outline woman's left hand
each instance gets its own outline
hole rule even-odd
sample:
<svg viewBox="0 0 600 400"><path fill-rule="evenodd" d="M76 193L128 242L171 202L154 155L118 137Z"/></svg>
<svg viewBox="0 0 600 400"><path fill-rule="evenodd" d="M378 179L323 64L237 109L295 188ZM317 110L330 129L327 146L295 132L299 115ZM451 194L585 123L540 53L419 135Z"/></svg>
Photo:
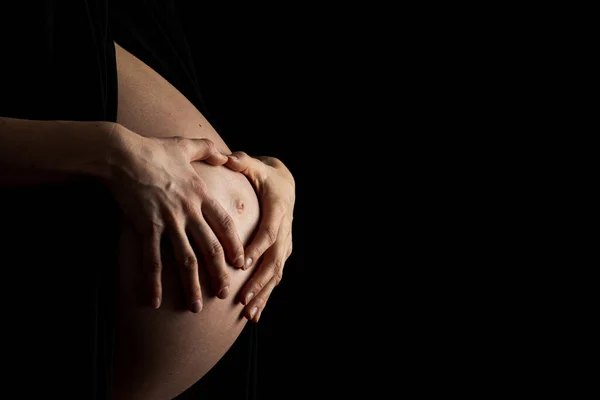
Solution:
<svg viewBox="0 0 600 400"><path fill-rule="evenodd" d="M261 211L261 221L257 232L249 246L245 250L246 262L243 268L247 269L259 261L258 267L251 278L240 292L240 302L245 305L244 314L251 321L258 322L262 312L271 293L281 280L284 266L292 251L292 224L295 199L295 182L293 176L284 164L276 158L270 157L263 157L253 158L243 152L236 152L229 156L225 166L234 171L243 173L253 185L257 193Z"/></svg>

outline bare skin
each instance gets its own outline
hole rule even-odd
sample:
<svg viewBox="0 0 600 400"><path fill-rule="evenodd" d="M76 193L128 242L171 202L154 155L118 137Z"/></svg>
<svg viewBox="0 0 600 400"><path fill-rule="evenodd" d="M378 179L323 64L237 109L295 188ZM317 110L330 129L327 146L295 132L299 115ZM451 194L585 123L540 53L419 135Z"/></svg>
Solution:
<svg viewBox="0 0 600 400"><path fill-rule="evenodd" d="M229 294L225 300L217 298L200 255L200 284L202 288L203 308L197 315L188 310L174 258L166 247L162 273L162 303L157 311L139 300L144 285L142 281L139 238L131 226L125 222L122 231L120 253L119 314L115 368L114 399L139 399L152 400L171 399L183 392L210 370L236 340L247 321L242 314L244 307L239 301L240 290L253 272L253 268L243 271L228 264ZM141 135L151 137L170 137L207 138L213 141L219 150L227 154L232 153L217 133L195 107L169 83L127 51L116 45L119 93L118 123ZM196 161L192 166L209 188L211 192L233 219L241 241L247 246L259 222L259 203L253 187L243 175L221 166L213 166Z"/></svg>

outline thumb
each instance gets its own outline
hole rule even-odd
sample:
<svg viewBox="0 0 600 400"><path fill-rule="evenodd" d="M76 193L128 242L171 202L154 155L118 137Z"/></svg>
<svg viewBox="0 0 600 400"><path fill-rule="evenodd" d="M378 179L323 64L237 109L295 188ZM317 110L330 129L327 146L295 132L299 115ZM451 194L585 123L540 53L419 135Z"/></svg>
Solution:
<svg viewBox="0 0 600 400"><path fill-rule="evenodd" d="M227 162L225 166L237 172L243 172L253 168L254 167L253 163L254 159L253 159L246 153L242 151L237 151L228 156Z"/></svg>
<svg viewBox="0 0 600 400"><path fill-rule="evenodd" d="M240 151L239 152L235 152L228 156L228 160L225 166L234 171L242 173L256 185L264 179L268 171L266 170L267 166L257 159L250 156L244 152Z"/></svg>
<svg viewBox="0 0 600 400"><path fill-rule="evenodd" d="M227 156L219 152L214 143L210 139L202 138L200 139L182 139L183 147L190 162L202 160L212 165L218 166L227 163Z"/></svg>

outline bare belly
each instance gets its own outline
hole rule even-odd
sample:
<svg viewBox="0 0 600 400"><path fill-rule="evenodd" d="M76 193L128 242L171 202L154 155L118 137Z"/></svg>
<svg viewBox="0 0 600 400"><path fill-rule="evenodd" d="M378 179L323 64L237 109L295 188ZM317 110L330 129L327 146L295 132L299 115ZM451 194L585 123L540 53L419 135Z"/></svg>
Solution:
<svg viewBox="0 0 600 400"><path fill-rule="evenodd" d="M236 340L246 322L242 315L243 306L236 301L239 291L252 272L230 269L231 282L229 298L222 300L210 295L210 284L201 270L200 279L203 292L204 308L198 315L187 311L177 271L173 265L171 256L165 259L163 275L163 302L159 311L139 305L136 295L139 291L140 269L137 238L130 225L123 227L120 250L119 321L117 332L117 349L115 363L115 399L171 399L186 390L211 369ZM156 137L181 136L198 138L205 137L213 140L221 151L230 152L225 143L195 107L169 83L131 54L116 45L119 86L118 122L141 135ZM244 176L222 167L216 167L201 163L194 163L195 172L206 182L212 193L233 218L243 243L247 244L259 221L259 204L253 188Z"/></svg>

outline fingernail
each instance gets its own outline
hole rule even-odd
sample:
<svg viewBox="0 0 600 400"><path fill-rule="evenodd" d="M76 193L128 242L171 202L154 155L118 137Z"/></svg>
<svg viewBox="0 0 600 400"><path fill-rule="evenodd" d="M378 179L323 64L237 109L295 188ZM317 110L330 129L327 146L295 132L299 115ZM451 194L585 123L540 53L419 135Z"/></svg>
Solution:
<svg viewBox="0 0 600 400"><path fill-rule="evenodd" d="M197 313L201 311L203 306L202 307L202 302L201 300L197 300L192 303L191 311L194 313Z"/></svg>
<svg viewBox="0 0 600 400"><path fill-rule="evenodd" d="M256 321L257 323L260 319L262 312L261 310L256 317L255 323Z"/></svg>
<svg viewBox="0 0 600 400"><path fill-rule="evenodd" d="M254 318L255 315L258 310L258 309L259 308L255 307L251 310L250 315L250 319Z"/></svg>
<svg viewBox="0 0 600 400"><path fill-rule="evenodd" d="M160 306L160 299L158 297L154 297L152 301L152 306L154 309L158 309Z"/></svg>
<svg viewBox="0 0 600 400"><path fill-rule="evenodd" d="M222 288L218 295L219 298L223 299L227 297L229 293L229 286L224 286L226 287Z"/></svg>
<svg viewBox="0 0 600 400"><path fill-rule="evenodd" d="M245 269L251 268L249 267L252 265L253 259L249 257L249 258L246 259Z"/></svg>
<svg viewBox="0 0 600 400"><path fill-rule="evenodd" d="M243 268L244 266L244 257L245 256L241 255L236 258L234 266L237 268Z"/></svg>
<svg viewBox="0 0 600 400"><path fill-rule="evenodd" d="M236 156L232 154L227 157L229 157L234 160L237 160L238 159L237 156Z"/></svg>
<svg viewBox="0 0 600 400"><path fill-rule="evenodd" d="M254 294L253 292L249 292L246 296L244 301L244 305L247 305L250 301L253 298Z"/></svg>

